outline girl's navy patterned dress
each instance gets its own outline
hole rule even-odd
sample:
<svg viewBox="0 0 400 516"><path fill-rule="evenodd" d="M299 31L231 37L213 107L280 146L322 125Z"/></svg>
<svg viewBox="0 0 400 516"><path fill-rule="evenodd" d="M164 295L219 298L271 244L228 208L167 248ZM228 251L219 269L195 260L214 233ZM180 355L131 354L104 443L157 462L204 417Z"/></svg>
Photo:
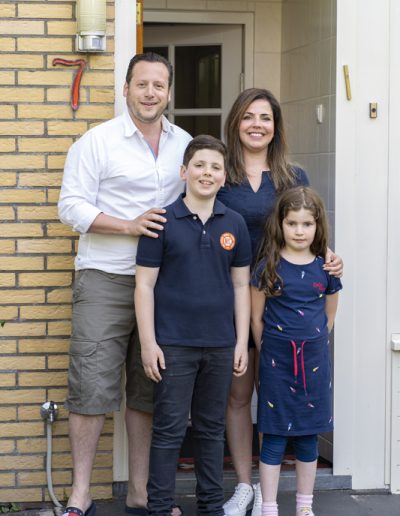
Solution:
<svg viewBox="0 0 400 516"><path fill-rule="evenodd" d="M281 295L267 300L263 318L264 328L260 358L260 384L258 404L258 428L260 432L284 436L291 435L296 436L316 434L332 430L333 426L331 369L328 331L325 310L325 296L333 294L342 288L340 280L326 273L322 268L324 261L322 257L316 257L311 263L304 265L293 264L281 257L277 272L283 280ZM265 261L260 261L252 277L252 285L257 287L261 272L265 266Z"/></svg>

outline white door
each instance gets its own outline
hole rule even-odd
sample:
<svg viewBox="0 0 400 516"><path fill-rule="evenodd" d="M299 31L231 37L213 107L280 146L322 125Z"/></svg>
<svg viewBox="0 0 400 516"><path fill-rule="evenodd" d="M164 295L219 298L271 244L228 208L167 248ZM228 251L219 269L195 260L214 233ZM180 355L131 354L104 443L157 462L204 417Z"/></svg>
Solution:
<svg viewBox="0 0 400 516"><path fill-rule="evenodd" d="M168 118L194 136L198 134L211 134L217 137L222 137L224 123L230 107L241 90L242 78L242 25L232 25L154 24L146 24L144 28L144 50L153 50L167 58L174 65L174 80L171 99L167 112Z"/></svg>

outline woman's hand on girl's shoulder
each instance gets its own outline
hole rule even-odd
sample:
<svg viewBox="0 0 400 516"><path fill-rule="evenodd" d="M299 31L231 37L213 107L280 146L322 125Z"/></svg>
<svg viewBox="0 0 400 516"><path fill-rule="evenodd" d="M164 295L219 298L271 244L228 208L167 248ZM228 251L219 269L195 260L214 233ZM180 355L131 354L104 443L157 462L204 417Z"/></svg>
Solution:
<svg viewBox="0 0 400 516"><path fill-rule="evenodd" d="M325 271L334 276L340 279L343 275L343 269L344 265L341 257L333 252L332 250L328 248L325 258L325 263L323 267Z"/></svg>

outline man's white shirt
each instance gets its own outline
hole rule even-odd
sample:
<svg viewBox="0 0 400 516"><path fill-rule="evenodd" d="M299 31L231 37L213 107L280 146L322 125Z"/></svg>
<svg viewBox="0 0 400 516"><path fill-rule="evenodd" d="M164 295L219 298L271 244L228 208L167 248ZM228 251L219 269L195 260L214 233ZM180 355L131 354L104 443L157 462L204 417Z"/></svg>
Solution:
<svg viewBox="0 0 400 516"><path fill-rule="evenodd" d="M100 212L126 220L133 220L151 208L161 208L173 202L183 190L184 184L178 175L184 151L191 138L188 133L162 117L162 129L157 159L126 110L122 115L99 125L85 133L69 150L65 165L62 187L58 205L60 220L80 233L79 246L75 264L77 270L90 268L117 274L135 274L135 263L138 237L119 235L106 235L86 232Z"/></svg>

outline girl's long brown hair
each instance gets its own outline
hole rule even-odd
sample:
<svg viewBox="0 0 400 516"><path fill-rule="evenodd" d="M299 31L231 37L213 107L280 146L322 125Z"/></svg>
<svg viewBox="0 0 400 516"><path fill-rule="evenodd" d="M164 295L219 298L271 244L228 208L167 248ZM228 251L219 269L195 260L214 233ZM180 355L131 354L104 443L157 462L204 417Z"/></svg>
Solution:
<svg viewBox="0 0 400 516"><path fill-rule="evenodd" d="M292 166L287 160L287 146L281 108L279 102L269 90L258 88L250 88L243 91L237 98L232 106L225 123L225 138L228 151L228 159L227 182L233 184L239 184L245 181L247 177L244 162L243 152L239 130L240 124L250 104L256 100L262 99L268 101L272 108L274 123L274 136L267 149L267 162L270 170L271 178L276 190L280 192L287 188L295 185L296 181L295 173Z"/></svg>
<svg viewBox="0 0 400 516"><path fill-rule="evenodd" d="M316 231L314 239L310 247L312 254L325 257L327 251L328 239L328 229L327 218L323 200L316 191L309 187L295 187L287 190L281 194L277 201L273 210L267 219L265 226L264 235L257 259L257 264L265 258L265 267L261 274L258 286L260 290L264 291L266 297L280 296L283 282L277 271L279 263L281 258L280 253L285 245L282 226L282 222L287 216L290 211L298 211L303 208L310 211L316 222Z"/></svg>

